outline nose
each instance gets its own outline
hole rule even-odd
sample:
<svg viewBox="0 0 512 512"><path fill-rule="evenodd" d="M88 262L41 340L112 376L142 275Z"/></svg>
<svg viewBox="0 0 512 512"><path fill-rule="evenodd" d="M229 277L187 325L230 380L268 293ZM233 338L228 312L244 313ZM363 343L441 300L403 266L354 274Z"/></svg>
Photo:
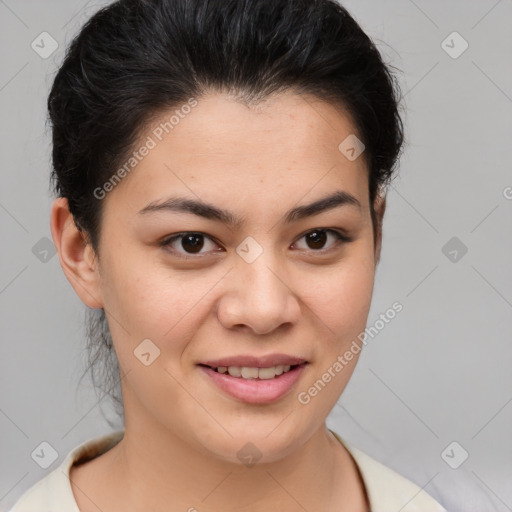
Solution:
<svg viewBox="0 0 512 512"><path fill-rule="evenodd" d="M219 302L217 310L218 319L225 328L232 329L247 329L257 334L268 334L286 324L288 328L299 320L301 312L299 300L293 288L289 274L284 271L283 266L278 266L275 258L267 257L264 251L254 262L248 263L242 259L238 260L229 274L229 287L222 296Z"/></svg>

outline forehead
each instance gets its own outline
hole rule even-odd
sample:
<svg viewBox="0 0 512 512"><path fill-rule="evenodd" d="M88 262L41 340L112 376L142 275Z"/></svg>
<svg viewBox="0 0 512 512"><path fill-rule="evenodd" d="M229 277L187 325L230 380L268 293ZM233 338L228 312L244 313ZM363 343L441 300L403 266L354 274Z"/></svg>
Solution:
<svg viewBox="0 0 512 512"><path fill-rule="evenodd" d="M286 201L296 203L306 195L313 199L333 190L340 188L358 197L364 207L368 193L368 178L364 154L351 162L338 147L348 136L359 135L349 116L341 109L311 96L287 92L275 95L255 106L248 106L221 93L209 94L198 99L194 107L180 109L179 105L157 116L141 135L134 151L146 146L150 150L140 151L136 164L109 195L109 202L130 204L132 209L141 209L149 202L177 193L195 196L214 202L261 206L264 199L271 203Z"/></svg>

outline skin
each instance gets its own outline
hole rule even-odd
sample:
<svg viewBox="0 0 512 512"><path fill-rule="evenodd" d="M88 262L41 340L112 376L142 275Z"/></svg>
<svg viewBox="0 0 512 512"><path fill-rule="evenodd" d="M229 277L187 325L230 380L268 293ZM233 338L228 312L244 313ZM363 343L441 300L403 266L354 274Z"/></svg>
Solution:
<svg viewBox="0 0 512 512"><path fill-rule="evenodd" d="M351 162L337 148L343 139L357 132L348 115L331 105L312 97L287 92L271 97L257 107L248 107L221 93L209 93L103 200L102 229L98 256L75 227L64 198L55 199L51 213L51 230L64 273L80 299L90 308L105 308L121 370L125 413L125 438L105 454L71 469L72 490L81 511L173 510L224 511L366 511L369 505L357 467L347 450L327 431L325 420L347 384L358 359L358 354L305 406L297 400L298 393L306 390L345 352L366 326L381 245L381 226L374 241L368 195L368 173L363 155ZM224 394L205 376L196 363L231 355L249 354L258 355L281 353L304 357L309 363L290 393L272 404L248 404ZM164 212L143 215L137 213L149 203L177 195L205 201L244 217L244 224L234 227L188 213ZM358 199L362 207L343 205L286 225L281 220L287 210L330 195L335 190L343 190ZM178 240L164 248L158 242L183 231L207 233L200 256ZM305 236L316 228L343 230L353 238L349 243L339 242L332 233L317 247ZM160 356L147 367L133 354L137 346L148 337L160 350ZM253 263L247 263L235 250L248 235L254 238L264 251ZM249 441L263 454L257 464L247 468L236 454ZM385 198L378 198L375 207L380 221L385 211ZM166 112L153 126L171 115Z"/></svg>

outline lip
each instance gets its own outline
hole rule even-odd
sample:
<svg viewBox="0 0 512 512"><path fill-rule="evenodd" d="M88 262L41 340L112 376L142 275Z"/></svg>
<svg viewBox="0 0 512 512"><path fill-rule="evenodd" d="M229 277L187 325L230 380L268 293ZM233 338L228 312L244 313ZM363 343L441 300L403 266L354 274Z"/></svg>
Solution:
<svg viewBox="0 0 512 512"><path fill-rule="evenodd" d="M289 371L271 379L246 379L238 377L233 377L228 374L222 374L217 372L208 366L198 365L198 367L219 389L233 398L245 403L254 404L269 404L277 401L287 395L295 385L308 364L303 361ZM218 361L229 361L233 360L240 361L243 359L231 358L227 358ZM214 362L216 366L226 366L225 364L218 364ZM235 366L235 364L229 364L228 366ZM243 360L248 361L245 357ZM265 366L273 366L268 364Z"/></svg>
<svg viewBox="0 0 512 512"><path fill-rule="evenodd" d="M215 360L202 361L199 364L215 368L221 366L258 367L258 368L282 365L288 365L292 366L301 364L307 362L305 359L290 355L277 353L258 357L251 355L242 355L225 357Z"/></svg>

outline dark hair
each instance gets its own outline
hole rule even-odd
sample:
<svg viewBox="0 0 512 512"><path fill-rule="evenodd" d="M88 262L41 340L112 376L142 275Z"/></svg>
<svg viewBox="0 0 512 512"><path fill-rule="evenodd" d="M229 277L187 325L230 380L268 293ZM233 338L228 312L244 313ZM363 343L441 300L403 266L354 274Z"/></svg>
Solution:
<svg viewBox="0 0 512 512"><path fill-rule="evenodd" d="M256 104L272 94L287 91L309 94L343 108L350 116L365 147L364 156L369 171L369 195L374 234L377 228L373 201L390 182L403 145L403 125L399 113L400 87L372 41L344 8L333 0L119 0L96 12L71 42L62 65L56 75L48 100L53 139L53 169L51 177L55 193L67 199L77 228L86 235L98 258L102 208L93 191L107 182L133 149L143 129L158 116L171 108L211 92L226 92L247 104ZM108 361L111 369L106 392L123 408L117 379L111 378L118 370L104 310L92 310L88 330L90 366L93 370L97 363Z"/></svg>

